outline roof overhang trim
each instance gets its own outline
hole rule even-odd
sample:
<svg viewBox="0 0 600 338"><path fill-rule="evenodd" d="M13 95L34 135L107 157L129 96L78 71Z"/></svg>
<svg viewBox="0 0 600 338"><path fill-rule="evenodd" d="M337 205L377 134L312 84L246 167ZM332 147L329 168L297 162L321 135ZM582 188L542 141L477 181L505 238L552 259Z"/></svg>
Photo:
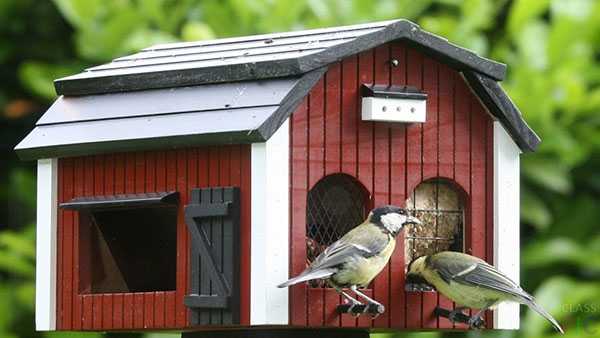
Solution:
<svg viewBox="0 0 600 338"><path fill-rule="evenodd" d="M94 196L76 197L67 202L62 203L58 206L63 209L74 210L92 210L122 208L144 207L159 206L173 206L178 204L179 200L179 193L174 191L169 192L146 193L132 194L125 194L98 196Z"/></svg>
<svg viewBox="0 0 600 338"><path fill-rule="evenodd" d="M497 81L486 76L473 72L466 72L462 74L471 88L492 115L496 117L523 152L534 152L537 148L541 140L537 134L531 129L523 118L521 113L517 107Z"/></svg>
<svg viewBox="0 0 600 338"><path fill-rule="evenodd" d="M366 84L362 84L361 89L361 93L363 97L395 98L404 99L423 100L427 100L427 93L420 91L416 88L411 86L390 86L380 85Z"/></svg>

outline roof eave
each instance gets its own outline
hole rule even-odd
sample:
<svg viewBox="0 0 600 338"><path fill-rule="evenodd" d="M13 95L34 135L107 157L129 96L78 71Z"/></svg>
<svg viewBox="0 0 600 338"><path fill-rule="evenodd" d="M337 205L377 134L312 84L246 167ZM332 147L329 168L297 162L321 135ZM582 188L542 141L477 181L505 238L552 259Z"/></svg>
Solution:
<svg viewBox="0 0 600 338"><path fill-rule="evenodd" d="M37 147L27 147L23 145L27 138L15 147L15 151L21 160L35 160L45 158L57 158L98 154L134 151L183 148L192 145L198 146L205 145L232 144L247 144L266 141L261 135L250 130L229 132L194 135L185 135L165 137L95 142L57 145Z"/></svg>
<svg viewBox="0 0 600 338"><path fill-rule="evenodd" d="M534 152L538 147L541 140L539 136L529 127L518 108L497 81L484 75L472 71L468 71L463 73L466 80L471 88L494 117L496 117L519 147L524 152Z"/></svg>

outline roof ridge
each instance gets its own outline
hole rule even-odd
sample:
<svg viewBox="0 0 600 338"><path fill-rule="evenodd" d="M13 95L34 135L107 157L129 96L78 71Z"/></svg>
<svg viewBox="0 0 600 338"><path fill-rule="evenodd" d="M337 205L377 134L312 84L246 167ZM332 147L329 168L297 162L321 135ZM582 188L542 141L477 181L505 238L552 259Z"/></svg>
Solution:
<svg viewBox="0 0 600 338"><path fill-rule="evenodd" d="M142 49L142 51L151 51L173 49L185 48L201 46L207 46L217 44L222 44L234 42L238 42L242 40L258 41L263 40L277 36L280 37L288 37L302 35L311 35L335 32L349 31L356 30L374 28L383 28L392 23L400 21L409 21L405 19L394 19L382 21L340 26L317 28L279 32L239 36L213 39L209 40L202 40L186 42L181 42L165 43L152 46Z"/></svg>

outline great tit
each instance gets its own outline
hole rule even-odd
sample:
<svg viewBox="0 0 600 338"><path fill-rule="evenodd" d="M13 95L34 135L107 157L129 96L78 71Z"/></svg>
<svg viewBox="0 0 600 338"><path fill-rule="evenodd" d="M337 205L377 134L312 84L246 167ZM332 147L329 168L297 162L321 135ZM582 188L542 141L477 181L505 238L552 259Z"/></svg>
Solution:
<svg viewBox="0 0 600 338"><path fill-rule="evenodd" d="M564 333L563 329L553 317L535 302L534 298L509 278L484 261L476 257L458 252L445 251L428 256L422 256L409 263L406 281L416 283L424 281L433 286L439 292L461 306L450 313L449 319L454 322L454 316L466 308L475 308L481 310L469 319L469 326L474 327L476 323L481 321L481 314L487 309L493 308L501 302L510 301L526 305L549 321L559 332Z"/></svg>
<svg viewBox="0 0 600 338"><path fill-rule="evenodd" d="M348 294L341 288L349 288L359 297L383 309L381 304L358 290L358 287L366 287L381 271L388 262L395 247L395 238L402 229L405 224L420 223L418 219L411 216L404 209L391 205L387 205L372 210L365 221L348 232L343 237L328 246L302 273L277 286L280 288L315 279L323 279L354 306L361 304L358 300Z"/></svg>

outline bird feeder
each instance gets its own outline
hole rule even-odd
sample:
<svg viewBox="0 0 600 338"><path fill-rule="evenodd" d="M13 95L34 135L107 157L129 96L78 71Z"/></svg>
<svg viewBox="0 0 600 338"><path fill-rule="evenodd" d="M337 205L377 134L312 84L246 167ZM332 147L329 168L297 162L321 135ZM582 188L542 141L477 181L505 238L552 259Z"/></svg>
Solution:
<svg viewBox="0 0 600 338"><path fill-rule="evenodd" d="M507 67L453 44L404 19L360 25L195 42L155 45L139 52L55 81L58 98L16 148L19 157L38 162L37 223L36 324L38 330L79 331L199 330L244 329L340 329L375 330L466 329L466 325L452 324L442 315L454 305L433 290L405 287L405 270L411 258L443 250L461 251L484 259L518 282L519 264L519 153L534 151L540 141L500 85ZM324 283L304 283L280 290L275 286L302 271L321 251L366 217L371 207L390 203L406 208L424 222L404 229L390 263L364 292L382 303L386 309L376 318L367 313L356 316L346 312L341 297ZM503 305L486 316L485 328L518 329L519 315L517 305Z"/></svg>
<svg viewBox="0 0 600 338"><path fill-rule="evenodd" d="M368 86L363 85L362 104L361 108L363 121L398 122L403 122L408 123L415 122L424 123L426 120L426 103L427 93L417 91L415 87L400 87L376 85Z"/></svg>

